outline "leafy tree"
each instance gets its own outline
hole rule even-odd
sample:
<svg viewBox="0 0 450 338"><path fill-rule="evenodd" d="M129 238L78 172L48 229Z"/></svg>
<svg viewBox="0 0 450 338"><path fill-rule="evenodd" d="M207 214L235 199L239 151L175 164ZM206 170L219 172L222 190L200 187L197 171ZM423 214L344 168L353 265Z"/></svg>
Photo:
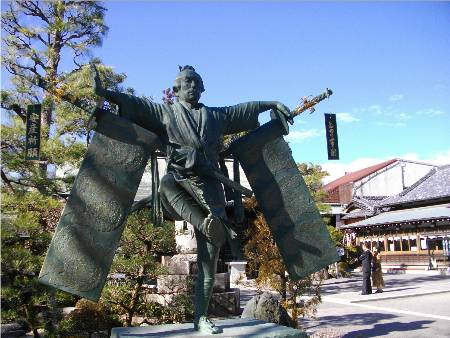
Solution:
<svg viewBox="0 0 450 338"><path fill-rule="evenodd" d="M56 165L73 165L79 163L85 150L85 145L82 141L87 139L86 121L88 117L85 113L67 103L61 101L61 96L68 92L75 98L92 105L96 105L96 99L92 93L88 72L82 61L86 61L91 47L99 46L108 29L103 21L105 10L99 2L87 1L57 1L11 1L6 4L1 17L3 34L2 43L2 67L10 73L10 89L1 91L1 107L9 113L8 123L2 123L2 161L1 176L7 190L35 188L46 196L64 190L64 182L57 178L49 179L48 169L53 172ZM41 133L41 162L32 163L24 159L25 124L26 116L25 111L27 104L42 104ZM124 75L116 75L109 69L104 69L105 78L109 79L109 84L115 87L124 80ZM49 92L45 92L35 84L38 78L44 79L50 85Z"/></svg>
<svg viewBox="0 0 450 338"><path fill-rule="evenodd" d="M166 271L160 262L160 256L175 253L175 229L173 223L168 222L164 222L161 227L154 227L150 219L150 212L147 208L131 214L128 218L124 232L122 236L120 246L116 254L111 271L112 275L117 272L126 276L122 281L112 281L106 286L102 295L102 300L111 305L116 313L125 317L124 325L131 326L132 320L136 313L146 312L145 305L145 296L149 291L145 288L145 284L154 279Z"/></svg>
<svg viewBox="0 0 450 338"><path fill-rule="evenodd" d="M121 323L118 318L113 315L107 305L101 302L97 303L92 302L85 299L81 299L76 303L75 310L71 312L68 316L61 321L58 327L58 337L91 337L95 332L104 331L108 331L108 337L109 337L111 329L121 325Z"/></svg>
<svg viewBox="0 0 450 338"><path fill-rule="evenodd" d="M2 259L2 323L14 320L20 320L25 322L30 330L37 336L37 329L51 322L53 314L50 307L49 291L47 287L38 283L36 278L42 265L44 256L51 239L51 231L57 224L62 207L62 202L50 197L43 196L37 192L30 192L26 193L3 194L2 209L1 255ZM72 296L68 298L61 292L56 292L55 305L64 305L74 300Z"/></svg>
<svg viewBox="0 0 450 338"><path fill-rule="evenodd" d="M323 274L314 274L299 281L292 281L286 273L286 269L278 249L275 243L270 230L263 215L258 209L256 200L253 198L245 200L245 206L247 210L253 210L254 217L250 219L250 225L247 231L247 242L244 248L245 255L248 260L248 266L251 271L257 271L256 283L261 286L266 285L279 293L283 301L284 306L290 310L295 323L300 315L315 314L317 304L320 303L320 286ZM298 167L303 176L306 184L319 209L324 212L327 208L323 203L326 196L325 192L323 191L322 178L328 175L319 165L300 163ZM308 301L298 305L298 297L302 295L307 295L311 296Z"/></svg>
<svg viewBox="0 0 450 338"><path fill-rule="evenodd" d="M325 199L327 194L323 187L322 179L330 174L323 170L321 166L310 163L298 163L297 166L304 179L307 186L320 212L325 212L329 210L328 206L324 204Z"/></svg>
<svg viewBox="0 0 450 338"><path fill-rule="evenodd" d="M37 337L37 328L56 319L53 308L67 302L74 302L73 298L63 295L37 283L37 276L64 203L61 194L68 191L73 181L73 172L83 158L90 135L85 125L89 117L85 112L60 99L67 94L88 106L98 105L97 99L92 92L88 67L84 66L91 47L99 46L108 29L103 22L105 10L99 2L87 1L10 1L2 4L2 68L10 73L8 88L1 91L1 108L5 111L7 118L2 120L2 136L1 145L2 159L1 170L3 203L2 208L2 321L25 320ZM25 139L26 105L42 103L41 160L37 162L25 161ZM101 75L109 87L122 91L120 84L126 77L122 74L116 74L109 68L99 64ZM49 92L44 92L35 84L38 77L50 83ZM49 311L50 321L42 317Z"/></svg>

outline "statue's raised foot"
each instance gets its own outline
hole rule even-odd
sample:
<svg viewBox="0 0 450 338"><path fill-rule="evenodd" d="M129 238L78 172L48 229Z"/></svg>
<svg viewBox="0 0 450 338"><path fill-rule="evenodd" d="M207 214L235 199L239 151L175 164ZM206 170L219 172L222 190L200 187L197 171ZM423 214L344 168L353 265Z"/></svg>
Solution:
<svg viewBox="0 0 450 338"><path fill-rule="evenodd" d="M197 331L204 333L210 334L214 334L223 333L222 329L214 325L214 323L209 320L206 316L201 316L200 318L195 320L194 323L194 329Z"/></svg>

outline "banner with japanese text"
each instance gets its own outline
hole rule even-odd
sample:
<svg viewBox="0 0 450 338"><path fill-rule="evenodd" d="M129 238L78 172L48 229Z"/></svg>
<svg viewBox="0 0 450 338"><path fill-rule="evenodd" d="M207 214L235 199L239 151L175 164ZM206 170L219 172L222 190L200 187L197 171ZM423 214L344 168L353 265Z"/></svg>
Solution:
<svg viewBox="0 0 450 338"><path fill-rule="evenodd" d="M36 104L34 105L28 105L27 108L26 138L26 160L40 160L40 138L41 116L41 104Z"/></svg>
<svg viewBox="0 0 450 338"><path fill-rule="evenodd" d="M330 160L339 160L339 156L338 139L337 131L336 114L324 114L325 116L325 125L327 142L328 158Z"/></svg>

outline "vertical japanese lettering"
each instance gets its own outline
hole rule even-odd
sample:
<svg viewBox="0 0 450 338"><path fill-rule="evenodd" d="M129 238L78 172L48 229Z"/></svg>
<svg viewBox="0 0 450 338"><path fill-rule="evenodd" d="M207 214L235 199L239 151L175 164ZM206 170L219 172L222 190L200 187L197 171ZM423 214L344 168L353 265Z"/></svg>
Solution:
<svg viewBox="0 0 450 338"><path fill-rule="evenodd" d="M28 160L40 160L40 138L41 116L41 107L40 103L35 105L28 105L27 110L26 136L26 143L25 158Z"/></svg>
<svg viewBox="0 0 450 338"><path fill-rule="evenodd" d="M337 130L336 115L334 114L325 114L325 125L327 142L328 158L330 160L339 160L339 156L338 139Z"/></svg>

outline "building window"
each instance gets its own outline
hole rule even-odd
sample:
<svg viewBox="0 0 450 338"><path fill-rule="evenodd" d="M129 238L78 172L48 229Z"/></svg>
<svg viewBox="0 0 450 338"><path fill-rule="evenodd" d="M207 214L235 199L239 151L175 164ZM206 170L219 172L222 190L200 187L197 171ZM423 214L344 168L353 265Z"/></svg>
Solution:
<svg viewBox="0 0 450 338"><path fill-rule="evenodd" d="M426 238L422 237L420 239L420 246L421 250L427 250L428 248L429 243L428 245L428 243L430 240Z"/></svg>
<svg viewBox="0 0 450 338"><path fill-rule="evenodd" d="M372 238L372 251L374 248L378 248L378 243L377 238Z"/></svg>
<svg viewBox="0 0 450 338"><path fill-rule="evenodd" d="M402 250L405 251L410 251L409 236L402 236Z"/></svg>
<svg viewBox="0 0 450 338"><path fill-rule="evenodd" d="M394 237L394 251L401 251L400 241L400 237Z"/></svg>
<svg viewBox="0 0 450 338"><path fill-rule="evenodd" d="M385 251L384 242L384 238L378 238L378 251L380 252Z"/></svg>
<svg viewBox="0 0 450 338"><path fill-rule="evenodd" d="M436 239L436 250L443 250L443 239L444 238L440 237Z"/></svg>
<svg viewBox="0 0 450 338"><path fill-rule="evenodd" d="M417 251L417 241L416 237L411 237L410 240L410 251Z"/></svg>
<svg viewBox="0 0 450 338"><path fill-rule="evenodd" d="M388 240L388 251L395 251L394 242L394 241L393 237L389 237Z"/></svg>

